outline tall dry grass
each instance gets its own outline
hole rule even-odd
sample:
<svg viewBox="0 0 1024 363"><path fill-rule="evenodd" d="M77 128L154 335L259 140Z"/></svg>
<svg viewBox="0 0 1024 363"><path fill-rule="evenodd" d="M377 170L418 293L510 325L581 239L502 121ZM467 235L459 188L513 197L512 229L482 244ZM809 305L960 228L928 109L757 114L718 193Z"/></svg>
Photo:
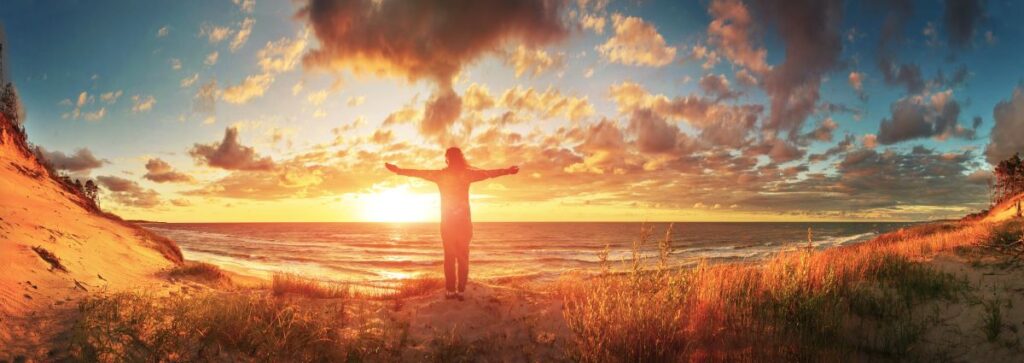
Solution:
<svg viewBox="0 0 1024 363"><path fill-rule="evenodd" d="M118 362L135 361L344 361L361 357L359 343L346 336L346 322L343 307L334 305L317 308L300 307L290 302L253 294L208 294L195 297L182 296L163 298L127 293L88 299L80 305L80 316L68 333L70 343L69 356L76 361Z"/></svg>
<svg viewBox="0 0 1024 363"><path fill-rule="evenodd" d="M576 358L583 362L722 360L760 361L767 360L831 360L848 358L851 352L872 357L904 359L924 329L928 317L911 313L922 303L940 298L953 299L964 287L961 281L930 269L918 262L934 253L981 242L990 236L989 225L972 224L968 225L926 225L897 231L864 243L821 251L807 250L782 253L759 264L710 264L703 262L694 268L678 269L665 268L671 244L666 237L658 242L657 264L648 263L640 248L650 242L653 231L645 228L633 245L633 258L623 266L624 273L605 273L581 283L576 276L561 284L565 319L575 335Z"/></svg>
<svg viewBox="0 0 1024 363"><path fill-rule="evenodd" d="M272 293L276 296L292 294L313 298L332 299L343 299L352 296L352 290L350 285L343 283L322 281L316 280L293 274L274 274L272 278L271 287Z"/></svg>

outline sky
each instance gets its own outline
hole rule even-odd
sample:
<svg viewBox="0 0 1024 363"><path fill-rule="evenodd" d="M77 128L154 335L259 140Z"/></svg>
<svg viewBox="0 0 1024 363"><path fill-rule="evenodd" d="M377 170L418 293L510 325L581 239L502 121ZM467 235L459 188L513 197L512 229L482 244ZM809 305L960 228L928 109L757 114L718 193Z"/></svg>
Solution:
<svg viewBox="0 0 1024 363"><path fill-rule="evenodd" d="M1023 2L1000 0L845 1L833 0L570 1L542 0L58 1L8 0L0 10L7 78L16 85L27 113L24 123L30 139L56 168L73 177L94 179L102 186L101 206L126 218L175 222L298 221L433 221L439 218L436 186L386 172L385 161L407 168L443 168L446 147L461 146L472 165L485 170L519 165L521 173L474 184L471 197L476 221L691 221L920 220L955 217L987 207L991 164L1024 149L1024 49Z"/></svg>

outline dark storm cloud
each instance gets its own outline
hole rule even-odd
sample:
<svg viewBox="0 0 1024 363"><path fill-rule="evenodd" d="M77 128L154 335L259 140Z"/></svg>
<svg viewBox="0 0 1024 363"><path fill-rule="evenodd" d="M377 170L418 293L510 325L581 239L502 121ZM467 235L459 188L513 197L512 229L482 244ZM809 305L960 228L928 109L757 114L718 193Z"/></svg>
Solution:
<svg viewBox="0 0 1024 363"><path fill-rule="evenodd" d="M38 147L39 154L46 160L47 160L54 169L72 172L86 172L100 167L109 161L99 159L87 148L78 149L74 154L69 155L59 151L48 151L42 147Z"/></svg>
<svg viewBox="0 0 1024 363"><path fill-rule="evenodd" d="M252 147L241 145L238 140L238 128L231 127L225 130L225 135L222 141L209 144L195 144L188 152L195 160L208 166L231 170L265 171L272 170L275 165L271 158L258 155Z"/></svg>
<svg viewBox="0 0 1024 363"><path fill-rule="evenodd" d="M948 39L950 45L955 48L965 48L970 47L971 42L976 32L976 29L983 19L984 6L985 0L946 0L944 7L944 16L943 18Z"/></svg>
<svg viewBox="0 0 1024 363"><path fill-rule="evenodd" d="M452 89L451 81L463 67L485 54L498 52L509 42L516 41L531 48L561 40L568 34L568 27L563 23L562 14L567 2L555 0L434 0L412 1L337 0L309 0L297 15L307 19L320 42L320 48L312 50L304 56L304 65L313 68L346 69L358 74L391 75L414 81L426 78L435 82L438 88L425 112L421 131L428 135L438 136L461 114L461 101Z"/></svg>
<svg viewBox="0 0 1024 363"><path fill-rule="evenodd" d="M1017 86L1010 98L1000 102L994 107L993 114L995 124L990 134L990 141L985 151L986 159L990 164L995 165L1000 161L1009 157L1018 152L1024 152L1024 86Z"/></svg>

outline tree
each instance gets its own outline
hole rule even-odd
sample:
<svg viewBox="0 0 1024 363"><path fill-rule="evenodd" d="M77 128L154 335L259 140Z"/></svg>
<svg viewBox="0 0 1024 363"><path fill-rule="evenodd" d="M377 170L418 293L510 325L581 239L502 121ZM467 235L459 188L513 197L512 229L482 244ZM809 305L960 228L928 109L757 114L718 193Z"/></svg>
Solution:
<svg viewBox="0 0 1024 363"><path fill-rule="evenodd" d="M20 104L18 98L17 92L12 83L7 83L4 87L2 91L0 91L0 112L16 125L20 124Z"/></svg>
<svg viewBox="0 0 1024 363"><path fill-rule="evenodd" d="M97 185L94 181L90 179L91 180L87 180L84 186L84 192L87 197L92 200L93 204L99 207L99 189Z"/></svg>
<svg viewBox="0 0 1024 363"><path fill-rule="evenodd" d="M1024 164L1020 158L1019 153L1015 153L1012 157L1001 161L997 164L994 171L995 183L993 187L993 201L996 205L1018 194L1024 193Z"/></svg>

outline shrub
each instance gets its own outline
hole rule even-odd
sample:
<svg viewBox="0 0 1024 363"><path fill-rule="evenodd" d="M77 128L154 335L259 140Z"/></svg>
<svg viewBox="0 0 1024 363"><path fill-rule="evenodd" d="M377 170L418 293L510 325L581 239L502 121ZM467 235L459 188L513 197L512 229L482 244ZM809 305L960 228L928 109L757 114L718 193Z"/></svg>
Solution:
<svg viewBox="0 0 1024 363"><path fill-rule="evenodd" d="M174 267L168 272L168 276L179 278L194 278L206 281L216 282L217 281L227 280L228 276L217 266L207 263L190 261Z"/></svg>

